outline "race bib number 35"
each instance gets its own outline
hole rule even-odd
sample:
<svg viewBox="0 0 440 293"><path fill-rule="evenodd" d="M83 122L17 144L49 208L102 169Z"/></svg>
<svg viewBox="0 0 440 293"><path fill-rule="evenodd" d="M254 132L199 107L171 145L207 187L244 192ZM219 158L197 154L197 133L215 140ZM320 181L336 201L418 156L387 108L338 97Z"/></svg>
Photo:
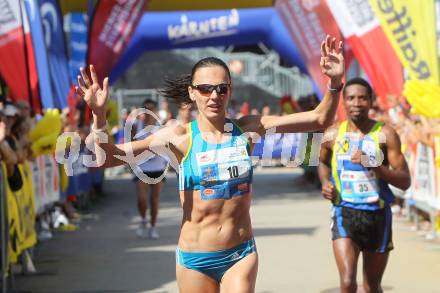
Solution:
<svg viewBox="0 0 440 293"><path fill-rule="evenodd" d="M378 188L374 172L345 171L341 172L342 193L341 191L342 198L346 201L350 202L365 203L374 202L379 199Z"/></svg>

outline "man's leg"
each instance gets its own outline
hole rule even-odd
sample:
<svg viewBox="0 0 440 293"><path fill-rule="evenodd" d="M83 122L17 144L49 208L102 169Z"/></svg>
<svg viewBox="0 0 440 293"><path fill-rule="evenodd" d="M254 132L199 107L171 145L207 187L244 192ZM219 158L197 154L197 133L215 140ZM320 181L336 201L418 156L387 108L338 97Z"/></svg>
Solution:
<svg viewBox="0 0 440 293"><path fill-rule="evenodd" d="M381 282L387 263L389 255L389 252L383 253L379 253L364 251L363 254L363 285L364 293L382 293Z"/></svg>
<svg viewBox="0 0 440 293"><path fill-rule="evenodd" d="M349 238L339 238L333 241L333 249L340 277L340 285L341 293L356 293L357 289L356 275L357 273L357 264L360 251L359 247L355 244L353 240Z"/></svg>

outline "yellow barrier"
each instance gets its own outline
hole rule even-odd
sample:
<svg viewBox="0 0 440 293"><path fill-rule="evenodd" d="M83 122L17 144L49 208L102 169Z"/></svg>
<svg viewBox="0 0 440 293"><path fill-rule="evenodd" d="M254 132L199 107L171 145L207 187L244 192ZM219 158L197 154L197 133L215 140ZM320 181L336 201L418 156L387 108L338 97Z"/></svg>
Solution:
<svg viewBox="0 0 440 293"><path fill-rule="evenodd" d="M3 162L1 163L4 176L4 181L3 183L5 187L6 201L8 213L8 227L9 231L8 248L8 264L17 263L18 257L22 251L20 244L21 233L20 222L20 218L17 203L9 186L7 178L7 172L5 164Z"/></svg>
<svg viewBox="0 0 440 293"><path fill-rule="evenodd" d="M35 218L34 195L30 173L29 165L26 163L17 165L24 184L20 190L13 192L10 187L7 178L7 172L5 164L2 162L2 166L3 174L5 174L3 183L5 187L7 207L8 211L9 240L8 243L8 264L16 263L21 252L35 245L37 240L35 228Z"/></svg>
<svg viewBox="0 0 440 293"><path fill-rule="evenodd" d="M26 162L23 164L19 164L19 168L23 179L23 186L21 194L22 198L18 199L19 201L19 207L21 211L21 218L23 233L23 240L21 244L23 250L33 247L36 244L37 240L35 228L35 222L36 218L35 209L35 197L32 178L29 164Z"/></svg>

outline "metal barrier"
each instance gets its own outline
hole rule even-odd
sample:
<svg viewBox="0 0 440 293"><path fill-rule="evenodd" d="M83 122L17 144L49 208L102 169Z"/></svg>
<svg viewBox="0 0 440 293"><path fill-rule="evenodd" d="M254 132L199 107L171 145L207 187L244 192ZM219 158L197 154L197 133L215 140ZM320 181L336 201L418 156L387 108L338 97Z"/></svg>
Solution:
<svg viewBox="0 0 440 293"><path fill-rule="evenodd" d="M247 52L239 53L229 53L219 49L211 47L212 48L180 49L172 51L193 61L197 61L205 57L214 56L218 57L230 65L238 61L240 68L237 72L232 70L233 77L241 80L246 83L252 84L262 90L278 97L289 95L296 99L302 96L314 93L311 81L307 75L301 74L298 68L294 67L290 68L286 68L279 65L280 61L279 55L272 51L267 50L265 56Z"/></svg>
<svg viewBox="0 0 440 293"><path fill-rule="evenodd" d="M158 94L157 89L117 89L116 91L111 93L110 96L115 96L117 101L119 112L124 108L128 110L132 107L138 108L142 103L146 99L150 99L155 101L159 104L164 98ZM119 119L119 127L121 128L123 127L122 123L122 119Z"/></svg>
<svg viewBox="0 0 440 293"><path fill-rule="evenodd" d="M158 94L156 89L119 89L114 92L116 97L119 110L125 108L129 110L132 107L139 107L145 99L150 99L158 102L159 104L163 98Z"/></svg>
<svg viewBox="0 0 440 293"><path fill-rule="evenodd" d="M440 186L436 187L440 182L437 182L436 173L436 169L434 153L434 149L422 143L418 143L415 148L411 148L411 154L406 156L412 179L412 186L405 192L392 187L391 188L395 195L403 200L405 204L406 212L408 219L414 221L417 229L420 228L419 218L417 214L417 210L422 211L428 215L432 225L431 230L425 237L429 239L434 239L440 237L437 233L435 226L436 218L440 212Z"/></svg>

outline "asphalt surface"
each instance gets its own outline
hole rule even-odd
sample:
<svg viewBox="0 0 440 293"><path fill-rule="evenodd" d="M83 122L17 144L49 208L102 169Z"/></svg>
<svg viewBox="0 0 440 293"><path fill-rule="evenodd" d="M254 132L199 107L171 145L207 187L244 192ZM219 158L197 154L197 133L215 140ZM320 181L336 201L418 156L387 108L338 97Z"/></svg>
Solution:
<svg viewBox="0 0 440 293"><path fill-rule="evenodd" d="M135 187L130 178L122 176L106 181L104 188L107 195L94 204L76 232L57 232L51 240L40 243L35 250L35 263L38 273L32 276L16 276L15 280L17 292L156 292L178 292L175 277L175 252L182 212L178 201L176 176L170 174L162 194L158 225L160 240L137 239L135 232L139 219L137 215ZM309 292L338 292L338 275L331 248L330 231L330 204L322 199L318 190L300 180L301 171L287 168L266 168L255 172L251 213L259 257L259 270L256 288L258 293ZM440 244L425 241L422 234L412 230L412 225L403 219L395 219L393 233L395 249L392 253L383 281L384 292L408 293L419 292L425 293L440 292ZM362 282L361 274L358 269L358 284Z"/></svg>

